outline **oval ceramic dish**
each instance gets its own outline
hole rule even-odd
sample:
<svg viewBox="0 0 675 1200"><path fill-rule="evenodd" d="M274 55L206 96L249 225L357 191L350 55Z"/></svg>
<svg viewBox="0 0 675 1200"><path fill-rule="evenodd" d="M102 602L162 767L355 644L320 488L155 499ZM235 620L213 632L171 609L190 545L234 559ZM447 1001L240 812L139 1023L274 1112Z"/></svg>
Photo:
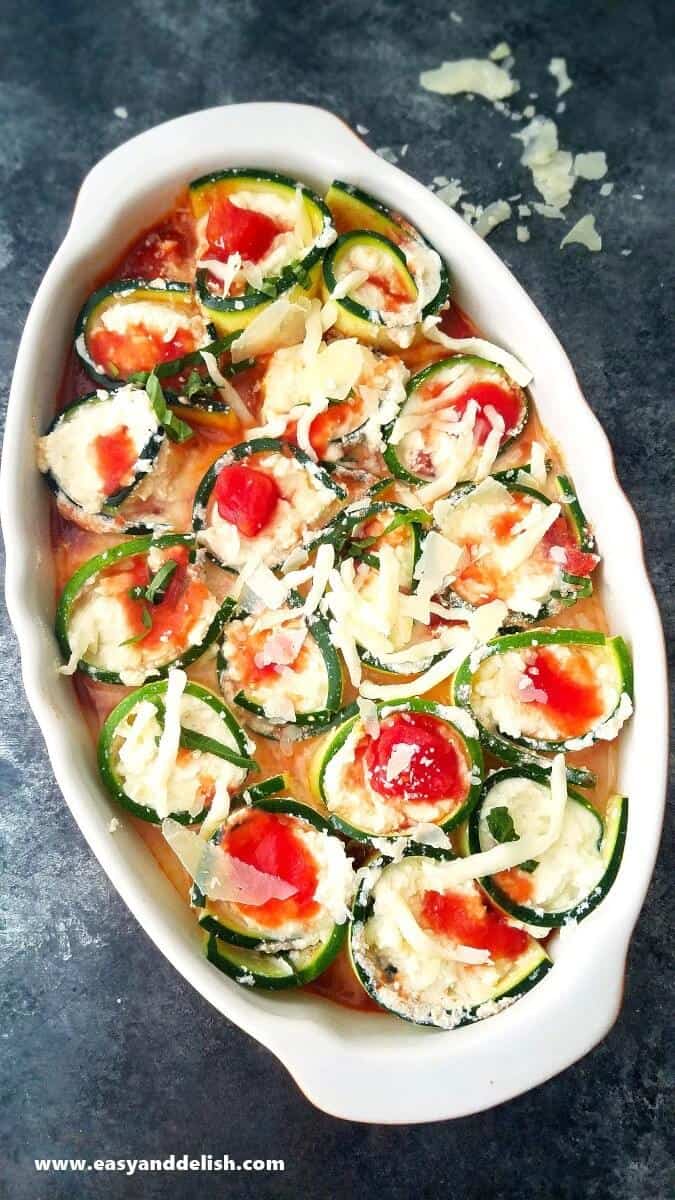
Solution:
<svg viewBox="0 0 675 1200"><path fill-rule="evenodd" d="M280 104L251 104L204 111L164 124L127 142L96 165L84 181L69 230L40 287L26 323L13 380L2 466L2 507L7 556L7 602L20 644L26 692L43 732L58 783L82 831L111 880L148 934L184 977L223 1014L275 1053L314 1105L340 1118L376 1122L421 1122L461 1116L493 1106L543 1082L584 1055L608 1032L619 1010L628 942L649 882L661 828L665 779L666 711L664 652L659 616L645 570L637 521L617 481L607 439L583 398L570 363L548 325L505 266L456 214L417 182L373 153L337 118L317 108ZM321 194L333 178L348 179L413 219L452 267L458 301L485 335L519 355L534 372L533 394L544 424L559 443L580 488L604 553L604 600L610 624L626 635L634 651L636 713L620 742L619 789L639 799L639 819L630 821L624 859L610 901L550 943L556 968L518 1004L482 1023L446 1034L335 1006L305 992L276 998L238 988L205 960L195 919L138 836L124 825L113 838L108 831L113 809L97 774L95 746L83 750L82 717L71 682L55 671L54 606L48 538L49 495L34 466L35 438L47 425L75 318L96 277L128 242L169 207L184 182L227 164L262 163L301 178Z"/></svg>

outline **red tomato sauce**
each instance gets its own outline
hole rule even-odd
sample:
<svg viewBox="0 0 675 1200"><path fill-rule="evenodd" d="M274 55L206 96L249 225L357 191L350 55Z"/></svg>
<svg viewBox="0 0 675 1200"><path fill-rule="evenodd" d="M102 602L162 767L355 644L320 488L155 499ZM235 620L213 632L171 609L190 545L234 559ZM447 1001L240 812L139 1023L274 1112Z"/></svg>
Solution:
<svg viewBox="0 0 675 1200"><path fill-rule="evenodd" d="M552 647L537 648L524 671L537 690L546 694L546 701L533 701L551 717L564 737L574 737L582 734L603 716L603 699L601 690L596 683L593 669L583 654L575 654L571 660L562 663Z"/></svg>
<svg viewBox="0 0 675 1200"><path fill-rule="evenodd" d="M508 924L495 909L489 908L478 892L468 894L450 893L441 893L432 890L424 893L421 912L423 926L435 934L448 937L460 944L479 949L488 950L493 957L499 959L516 959L526 950L529 940L527 933Z"/></svg>
<svg viewBox="0 0 675 1200"><path fill-rule="evenodd" d="M147 329L143 324L131 324L123 332L101 329L94 330L87 338L89 352L94 361L104 367L107 374L112 375L118 373L123 377L142 371L150 371L154 366L167 362L191 352L195 349L195 339L188 329L178 329L170 341L165 341L159 331Z"/></svg>
<svg viewBox="0 0 675 1200"><path fill-rule="evenodd" d="M392 714L381 721L379 737L366 740L363 755L370 783L374 790L386 798L402 798L409 801L434 802L443 799L462 799L467 791L467 765L447 727L431 714L402 712ZM410 747L412 753L407 766L392 778L388 778L387 769L393 753L398 746Z"/></svg>
<svg viewBox="0 0 675 1200"><path fill-rule="evenodd" d="M309 920L318 914L320 907L314 898L318 880L318 871L315 859L299 834L296 819L284 814L275 814L252 808L243 820L232 826L221 844L230 855L267 874L275 876L296 888L295 894L284 900L271 899L259 906L235 905L239 910L267 927L274 928L287 922Z"/></svg>
<svg viewBox="0 0 675 1200"><path fill-rule="evenodd" d="M206 235L209 245L209 256L224 262L233 254L240 253L242 260L254 263L259 262L267 253L278 234L284 231L284 226L264 213L238 207L226 198L216 198L210 207L206 228Z"/></svg>
<svg viewBox="0 0 675 1200"><path fill-rule="evenodd" d="M236 526L240 533L249 538L254 537L267 527L274 517L281 494L274 478L259 470L240 464L233 464L224 467L220 472L214 486L214 495L220 516Z"/></svg>
<svg viewBox="0 0 675 1200"><path fill-rule="evenodd" d="M96 438L93 446L97 469L102 481L105 495L109 497L114 495L123 485L129 482L129 474L137 459L136 446L129 433L127 426L121 426L107 435L100 435Z"/></svg>

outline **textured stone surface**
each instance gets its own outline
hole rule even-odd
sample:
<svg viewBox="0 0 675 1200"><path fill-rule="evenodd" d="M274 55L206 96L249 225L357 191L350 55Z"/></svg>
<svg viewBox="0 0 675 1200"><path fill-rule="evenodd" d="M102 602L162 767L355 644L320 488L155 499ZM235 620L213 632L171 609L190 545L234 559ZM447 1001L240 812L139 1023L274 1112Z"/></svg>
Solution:
<svg viewBox="0 0 675 1200"><path fill-rule="evenodd" d="M418 73L446 58L485 54L503 38L516 50L521 106L537 91L542 111L553 112L553 82L545 70L551 55L566 55L574 85L559 123L563 144L578 150L606 149L615 192L603 200L593 184L580 185L570 210L576 218L592 207L606 247L594 257L578 246L560 253L561 223L534 220L529 244L515 242L515 220L497 230L491 240L564 340L586 394L613 442L619 474L641 518L652 577L664 607L668 596L673 428L672 284L664 251L672 220L673 8L671 0L639 3L454 0L462 24L449 19L450 0L426 2L419 20L404 3L324 0L322 4L249 0L211 5L143 0L103 7L80 0L6 0L2 25L0 269L4 275L0 383L4 399L18 337L36 286L64 232L80 179L98 158L126 138L166 118L216 103L254 99L289 99L318 103L367 128L372 146L410 147L401 165L426 183L435 175L460 176L474 203L531 190L509 134L518 128L482 101L436 97L418 89ZM559 1078L495 1111L457 1122L398 1130L342 1124L314 1111L272 1056L214 1013L166 963L135 924L87 849L52 780L40 735L19 688L16 644L5 619L0 630L3 671L0 772L9 870L6 919L10 969L5 997L4 1184L12 1200L84 1196L326 1198L345 1195L543 1200L663 1200L674 1193L667 1120L674 1016L663 973L672 968L672 931L665 886L673 871L672 841L664 850L631 950L623 1012L605 1043ZM31 1160L38 1155L164 1156L185 1151L287 1159L284 1176L106 1177L36 1179ZM126 121L113 115L120 104L129 109ZM634 796L635 812L652 800Z"/></svg>

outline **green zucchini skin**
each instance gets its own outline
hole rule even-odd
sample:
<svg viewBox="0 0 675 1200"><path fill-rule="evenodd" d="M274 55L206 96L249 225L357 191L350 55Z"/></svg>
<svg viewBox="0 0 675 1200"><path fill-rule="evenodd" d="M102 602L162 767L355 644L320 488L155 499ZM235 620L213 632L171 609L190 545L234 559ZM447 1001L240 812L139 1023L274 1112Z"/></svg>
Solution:
<svg viewBox="0 0 675 1200"><path fill-rule="evenodd" d="M220 458L216 460L202 478L196 491L193 509L193 530L196 534L207 526L206 512L218 475L223 468L233 463L241 462L252 456L263 453L289 454L327 489L333 493L337 502L346 499L347 495L345 489L335 482L327 470L313 462L306 453L296 446L277 438L262 437L240 443L225 452ZM231 569L209 552L211 557L224 569Z"/></svg>
<svg viewBox="0 0 675 1200"><path fill-rule="evenodd" d="M208 899L194 884L191 893L192 907L204 910L198 919L200 927L217 939L227 958L232 947L262 957L262 966L279 958L291 963L294 969L293 979L282 975L283 983L278 986L294 987L310 981L329 965L344 942L347 924L333 926L329 934L319 943L302 952L309 959L305 966L297 966L289 955L296 955L300 952L288 948L288 944L274 936L274 932L264 928L258 930L240 923L233 917L230 923L226 923L222 913L217 916L210 912ZM250 807L298 818L320 832L331 834L330 826L323 817L309 806L288 797L266 797L254 801ZM210 839L218 843L226 826L227 821ZM275 941L282 943L285 947L279 951L272 949ZM262 971L263 983L267 977ZM257 977L258 971L252 971L253 975Z"/></svg>
<svg viewBox="0 0 675 1200"><path fill-rule="evenodd" d="M607 821L603 821L599 812L582 795L568 788L568 799L592 812L599 824L599 846L606 864L604 873L590 893L570 909L544 912L516 902L490 877L481 878L480 884L497 907L509 915L530 926L551 929L582 920L592 912L606 896L614 882L622 861L627 831L628 813L628 799L624 796L616 796ZM535 766L502 769L489 776L483 785L480 802L470 816L466 829L465 845L468 854L480 852L479 827L481 809L491 788L504 779L524 777L547 787L550 778L545 771Z"/></svg>
<svg viewBox="0 0 675 1200"><path fill-rule="evenodd" d="M453 702L471 712L479 728L480 740L487 751L506 764L521 767L538 766L550 769L550 762L539 756L539 752L550 753L564 752L569 749L569 743L579 739L548 741L524 737L508 738L495 731L487 729L476 717L471 705L471 685L474 672L486 658L499 653L527 648L533 645L565 645L610 646L614 655L621 689L633 700L633 675L632 664L626 644L620 636L609 637L595 630L538 628L493 639L483 648L480 661L473 668L471 654L466 658L455 674L452 687ZM586 768L567 767L567 778L571 784L583 787L593 787L596 781L594 773ZM597 741L592 730L586 735Z"/></svg>
<svg viewBox="0 0 675 1200"><path fill-rule="evenodd" d="M264 308L281 295L288 293L295 288L312 296L318 287L320 265L325 246L331 240L332 218L329 210L322 199L309 188L288 176L258 168L236 167L207 174L191 182L189 188L194 215L199 218L208 208L208 191L217 191L220 185L226 194L238 191L238 185L267 184L271 190L295 193L299 188L312 215L315 241L298 261L290 263L277 274L266 279L264 291L249 290L237 297L219 297L211 293L207 285L208 271L199 269L196 274L196 291L203 311L220 332L237 334Z"/></svg>
<svg viewBox="0 0 675 1200"><path fill-rule="evenodd" d="M380 854L368 862L368 872L363 876L353 904L349 944L350 963L357 979L366 992L382 1009L407 1022L427 1027L440 1028L433 1021L417 1020L402 1012L391 1008L384 1002L372 976L364 966L355 947L355 942L373 911L373 888L382 872L392 864L392 859ZM533 942L526 955L520 956L526 960L521 966L519 975L517 965L492 995L480 1004L464 1010L461 1018L451 1027L456 1030L486 1018L480 1012L485 1002L520 998L538 983L553 965L544 947ZM431 858L437 861L451 861L457 857L452 851L426 845L411 843L404 848L402 857L416 856Z"/></svg>
<svg viewBox="0 0 675 1200"><path fill-rule="evenodd" d="M417 698L403 701L381 701L376 704L378 715L385 711L387 715L397 711L429 714L449 725L465 750L470 777L470 786L466 797L459 807L444 820L437 823L445 833L465 822L480 798L484 767L483 755L479 740L465 734L448 718L443 715L443 706L431 701ZM331 760L343 746L359 719L357 710L356 714L347 719L338 729L328 745L320 747L310 770L310 783L313 793L326 806L328 823L338 832L350 839L363 843L387 841L393 846L410 837L409 830L398 833L381 835L352 824L328 809L325 787L325 772Z"/></svg>
<svg viewBox="0 0 675 1200"><path fill-rule="evenodd" d="M518 422L509 436L500 447L499 454L503 453L520 437L526 426L529 419L530 404L527 394L512 381L503 367L486 359L472 355L458 355L432 363L410 379L406 387L406 397L399 409L397 416L383 432L384 439L387 444L384 454L384 460L390 472L395 478L412 485L422 485L430 481L415 474L406 468L400 460L396 448L390 441L396 419L403 413L410 398L435 375L448 368L463 365L491 371L508 381L510 389L518 393L521 404L521 414Z"/></svg>
<svg viewBox="0 0 675 1200"><path fill-rule="evenodd" d="M117 532L140 533L152 532L152 528L137 522L125 523L121 529L119 523L113 521L114 515L106 510L118 510L123 503L150 472L146 470L135 474L132 482L108 497L99 513L89 514L102 519L111 518L111 529ZM44 436L48 436L77 412L83 405L104 402L95 390L77 398L60 411L49 424ZM162 446L167 437L161 424L140 452L137 461L150 460L154 466ZM57 500L62 500L76 509L81 509L62 487L51 471L44 472L45 481ZM111 389L109 395L114 395L115 389Z"/></svg>
<svg viewBox="0 0 675 1200"><path fill-rule="evenodd" d="M151 807L138 804L126 794L115 769L113 747L116 730L121 722L137 704L144 700L161 702L166 692L167 680L160 680L145 685L126 696L109 714L100 732L97 750L98 765L101 776L111 796L117 803L135 816L149 823L160 824L162 820ZM213 693L199 684L189 681L185 688L185 693L205 703L217 713L235 740L241 759L250 762L248 739L227 706ZM170 814L175 821L185 825L199 825L208 813L208 808L204 808L198 815L192 816L184 811Z"/></svg>
<svg viewBox="0 0 675 1200"><path fill-rule="evenodd" d="M315 727L323 728L327 721L331 721L342 705L344 686L344 674L340 659L331 641L327 622L316 612L307 621L308 635L313 639L320 651L326 671L327 685L326 706L320 710L304 713L297 713L295 722L276 726L266 718L263 707L241 690L234 696L233 701L236 705L252 715L258 717L269 726L268 735L273 738L280 735L282 730L291 726L306 727L311 734ZM221 644L218 655L217 666L219 681L227 674L228 664ZM231 619L248 616L243 610L238 610Z"/></svg>
<svg viewBox="0 0 675 1200"><path fill-rule="evenodd" d="M325 942L301 952L281 952L276 955L261 953L225 942L214 934L208 934L206 945L206 956L213 965L238 984L266 991L277 991L298 988L311 982L324 972L334 960L345 942L348 922L340 926L334 926L329 939ZM292 974L282 974L279 967L281 961L292 968Z"/></svg>
<svg viewBox="0 0 675 1200"><path fill-rule="evenodd" d="M330 294L339 282L334 270L343 253L354 245L368 243L390 258L410 293L410 302L414 301L418 294L418 289L408 267L405 255L393 241L381 234L365 230L355 230L339 236L324 258L323 267L324 284ZM363 321L371 323L385 324L378 312L376 321L373 317L374 311L345 295L339 302L346 311Z"/></svg>
<svg viewBox="0 0 675 1200"><path fill-rule="evenodd" d="M117 297L126 297L134 291L150 292L153 302L169 304L179 296L188 302L193 296L192 288L186 283L175 281L165 281L165 286L160 287L154 286L147 280L135 278L113 280L91 294L79 312L75 326L75 351L87 374L97 383L107 388L113 388L125 381L121 375L110 376L99 370L98 366L90 356L87 347L87 333L92 321L107 301L114 302Z"/></svg>
<svg viewBox="0 0 675 1200"><path fill-rule="evenodd" d="M71 654L68 630L71 613L81 589L101 571L127 557L147 553L153 546L162 549L174 546L185 546L192 551L196 548L194 537L189 534L167 534L156 538L151 535L134 538L95 555L80 566L67 582L58 601L55 624L55 633L62 656L67 662ZM170 662L153 669L153 675L163 679L171 668L185 667L196 661L218 637L225 622L231 614L233 603L229 598L224 601L207 630L204 639ZM124 685L119 674L91 664L80 658L77 669L99 682Z"/></svg>
<svg viewBox="0 0 675 1200"><path fill-rule="evenodd" d="M561 609L573 606L580 599L589 597L593 592L593 584L590 577L575 576L563 570L562 574L563 589L553 589L543 601L536 615L510 610L502 626L503 632L512 632L557 614ZM498 480L512 495L525 495L545 506L550 506L553 502L543 493L533 487L511 478ZM449 501L455 500L459 502L466 496L476 490L476 483L465 483L459 485L448 497ZM450 616L454 607L477 611L468 601L461 599L450 587L449 592ZM563 505L563 510L567 518L567 526L577 539L577 526Z"/></svg>
<svg viewBox="0 0 675 1200"><path fill-rule="evenodd" d="M433 244L405 219L392 213L386 206L366 192L351 184L336 179L332 183L325 197L326 204L335 217L335 222L339 232L367 231L384 237L395 244L401 239L418 241L424 246L435 251ZM441 265L440 287L437 293L423 310L422 318L436 313L446 306L450 296L451 284L447 266L439 254Z"/></svg>

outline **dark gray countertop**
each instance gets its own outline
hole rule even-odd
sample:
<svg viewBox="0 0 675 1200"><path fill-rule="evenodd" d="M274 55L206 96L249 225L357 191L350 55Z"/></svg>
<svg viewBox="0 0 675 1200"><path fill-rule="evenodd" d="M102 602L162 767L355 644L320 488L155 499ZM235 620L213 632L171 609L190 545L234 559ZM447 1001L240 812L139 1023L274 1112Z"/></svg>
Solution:
<svg viewBox="0 0 675 1200"><path fill-rule="evenodd" d="M151 0L104 6L75 0L6 1L2 26L0 267L3 271L2 392L5 397L20 331L38 283L65 230L81 177L100 156L138 131L183 112L230 101L285 99L316 103L368 128L371 146L410 147L401 165L427 184L436 175L461 178L473 203L531 190L510 133L518 129L484 101L436 97L418 88L418 72L448 58L483 56L503 38L515 49L520 107L530 91L539 110L552 114L554 85L545 68L552 55L565 55L574 86L558 119L563 144L577 150L606 149L614 192L601 199L597 184L579 184L569 213L595 212L605 245L599 256L577 246L560 253L561 223L533 218L529 243L516 242L514 220L495 231L491 240L560 335L615 449L618 471L642 521L650 570L663 607L668 601L673 430L672 282L665 250L672 227L675 9L670 1L453 0L461 23L449 17L452 0L435 0L416 6L393 2L250 0L212 4ZM350 1195L504 1200L663 1200L675 1190L667 1118L673 1063L673 1007L663 973L673 966L667 887L673 868L672 841L663 854L630 950L624 1010L604 1043L561 1077L492 1112L451 1123L395 1129L349 1125L315 1112L273 1057L214 1012L167 964L130 916L86 846L53 782L41 737L21 691L15 640L5 618L0 629L3 663L0 765L8 874L6 916L10 966L4 998L3 1183L11 1200L88 1196L322 1198ZM35 1176L36 1156L165 1157L171 1152L286 1159L284 1175ZM653 797L634 796L635 819Z"/></svg>

